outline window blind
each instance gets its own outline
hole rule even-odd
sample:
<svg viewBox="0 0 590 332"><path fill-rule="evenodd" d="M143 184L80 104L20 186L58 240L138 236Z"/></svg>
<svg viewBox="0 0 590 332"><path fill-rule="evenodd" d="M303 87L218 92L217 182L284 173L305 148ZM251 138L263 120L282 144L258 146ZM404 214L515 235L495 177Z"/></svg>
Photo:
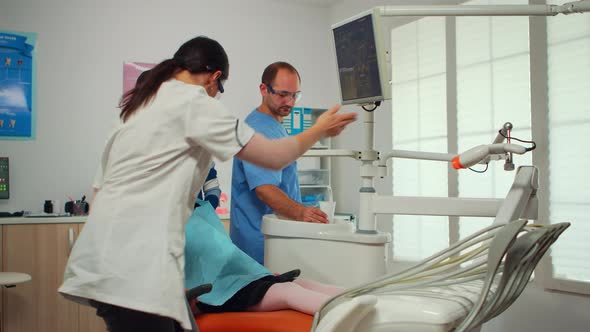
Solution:
<svg viewBox="0 0 590 332"><path fill-rule="evenodd" d="M459 152L477 145L490 143L505 122L513 122L513 135L528 140L531 136L531 96L529 40L542 32L529 30L529 17L456 17L455 21L455 52L446 52L446 47L445 20L441 18L424 18L392 30L392 62L393 148L437 152L446 151L447 139L456 139ZM551 248L550 268L540 270L543 280L549 278L552 282L545 287L590 294L590 176L585 167L590 161L590 156L584 144L590 140L590 107L586 100L590 86L590 14L547 17L547 81L548 117L541 117L547 128L548 148L535 150L535 156L548 161L548 185L544 192L549 196L549 222L571 221L572 225ZM456 188L460 197L505 197L515 173L504 171L502 162L492 163L484 175L460 170L457 184L448 181L445 163L394 159L393 164L393 195L418 196L445 196ZM394 260L419 260L449 245L448 217L394 216ZM490 224L493 219L461 218L459 222L459 236L464 237ZM456 91L457 109L446 109L447 91ZM515 165L531 165L533 159L528 155L515 157ZM446 122L457 118L457 132L447 134ZM447 54L456 54L455 67L445 68ZM446 87L446 78L456 74L456 87ZM466 5L494 4L493 1L469 1ZM512 0L504 4L527 4L526 0ZM536 63L533 68L545 68ZM549 3L562 4L562 0Z"/></svg>
<svg viewBox="0 0 590 332"><path fill-rule="evenodd" d="M590 106L588 99L590 88L590 14L562 17L552 17L547 19L548 68L549 148L549 221L554 222L571 221L572 225L552 247L552 278L590 283L590 217L590 176L586 167L590 162L590 154L585 146L586 142L590 141ZM590 284L586 284L586 293L590 294ZM565 285L564 290L571 290Z"/></svg>
<svg viewBox="0 0 590 332"><path fill-rule="evenodd" d="M479 144L491 144L498 130L508 121L514 125L513 136L527 139L531 139L529 57L529 44L528 17L457 17L456 22L457 109L458 147L459 151L464 151ZM482 174L464 170L458 172L459 197L485 197L504 198L512 183L515 172L504 171L502 162L489 163L489 169ZM459 231L461 239L491 224L493 218L473 218L461 217L459 223ZM531 154L514 156L516 165L531 165ZM469 1L465 5L485 5L494 3L487 1ZM528 4L525 0L513 0L508 4ZM485 166L477 165L473 169L483 170Z"/></svg>
<svg viewBox="0 0 590 332"><path fill-rule="evenodd" d="M392 31L392 64L393 148L397 149L436 152L446 152L446 112L445 23L444 18L425 18L405 25ZM449 246L448 217L402 216L398 215L393 217L393 260L413 261L426 257ZM447 165L442 163L400 159L393 159L393 194L400 196L447 196Z"/></svg>

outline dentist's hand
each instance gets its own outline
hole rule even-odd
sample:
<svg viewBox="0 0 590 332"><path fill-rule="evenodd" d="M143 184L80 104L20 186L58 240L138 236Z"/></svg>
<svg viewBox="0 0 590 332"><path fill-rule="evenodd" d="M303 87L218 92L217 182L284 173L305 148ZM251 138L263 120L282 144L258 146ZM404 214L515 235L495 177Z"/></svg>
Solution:
<svg viewBox="0 0 590 332"><path fill-rule="evenodd" d="M256 187L255 190L256 196L265 204L271 208L276 214L287 219L306 222L323 223L329 223L326 213L315 207L307 207L298 202L293 200L283 191L274 185L266 184Z"/></svg>
<svg viewBox="0 0 590 332"><path fill-rule="evenodd" d="M304 207L302 211L302 216L298 219L305 222L320 223L328 223L328 221L327 214L318 208L314 207Z"/></svg>

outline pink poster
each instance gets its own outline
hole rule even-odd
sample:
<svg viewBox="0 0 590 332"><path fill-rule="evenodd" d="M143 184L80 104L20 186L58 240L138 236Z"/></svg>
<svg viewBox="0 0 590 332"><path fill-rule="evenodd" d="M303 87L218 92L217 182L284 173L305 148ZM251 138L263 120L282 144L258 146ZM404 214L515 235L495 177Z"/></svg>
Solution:
<svg viewBox="0 0 590 332"><path fill-rule="evenodd" d="M137 79L142 72L152 68L156 65L149 63L133 62L125 62L123 72L123 94L125 93L134 87Z"/></svg>

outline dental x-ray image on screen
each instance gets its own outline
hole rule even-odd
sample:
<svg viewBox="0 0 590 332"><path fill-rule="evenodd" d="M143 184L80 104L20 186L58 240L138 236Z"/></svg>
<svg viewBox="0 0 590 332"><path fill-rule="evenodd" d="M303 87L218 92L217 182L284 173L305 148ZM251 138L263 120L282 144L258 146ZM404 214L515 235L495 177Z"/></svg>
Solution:
<svg viewBox="0 0 590 332"><path fill-rule="evenodd" d="M387 76L387 71L385 58L388 53L382 49L379 34L378 12L373 10L332 26L338 71L342 104L358 104L369 103L389 99L389 89Z"/></svg>

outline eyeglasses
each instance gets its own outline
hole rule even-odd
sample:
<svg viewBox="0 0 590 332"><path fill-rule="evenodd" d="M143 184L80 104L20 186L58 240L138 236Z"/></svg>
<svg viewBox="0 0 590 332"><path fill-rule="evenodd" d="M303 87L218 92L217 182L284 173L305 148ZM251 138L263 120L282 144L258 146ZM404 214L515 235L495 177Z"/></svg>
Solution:
<svg viewBox="0 0 590 332"><path fill-rule="evenodd" d="M288 98L292 99L296 102L300 100L301 96L301 91L294 92L282 91L276 91L272 88L270 84L266 84L266 86L269 92L282 98Z"/></svg>

